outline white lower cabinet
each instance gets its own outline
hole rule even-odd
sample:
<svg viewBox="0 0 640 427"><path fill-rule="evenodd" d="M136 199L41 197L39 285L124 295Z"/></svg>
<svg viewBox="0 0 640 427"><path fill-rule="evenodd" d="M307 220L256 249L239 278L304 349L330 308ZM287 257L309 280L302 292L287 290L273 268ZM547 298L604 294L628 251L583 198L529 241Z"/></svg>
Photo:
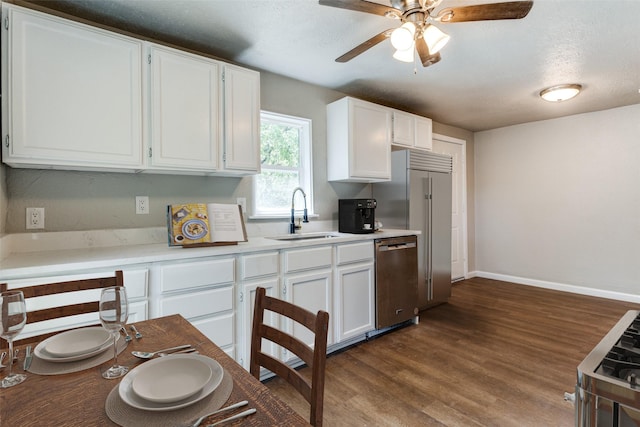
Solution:
<svg viewBox="0 0 640 427"><path fill-rule="evenodd" d="M375 285L374 250L372 241L352 244L338 245L336 249L335 289L334 308L334 322L336 339L338 343L359 337L375 329Z"/></svg>
<svg viewBox="0 0 640 427"><path fill-rule="evenodd" d="M336 268L334 321L336 337L336 341L340 342L363 335L375 329L375 306L374 266L372 262L340 267Z"/></svg>
<svg viewBox="0 0 640 427"><path fill-rule="evenodd" d="M152 300L152 317L158 317L176 314L180 314L192 323L205 335L230 355L234 355L235 351L234 322L234 309L235 257L216 257L203 260L166 264L157 266L157 275L154 274Z"/></svg>
<svg viewBox="0 0 640 427"><path fill-rule="evenodd" d="M333 309L332 299L333 285L332 275L333 257L333 246L327 245L308 248L283 251L283 281L282 298L292 303L315 313L319 310L326 310L330 315L329 324L329 332L327 340L328 345L333 343L332 325ZM294 326L292 321L287 320L281 326L286 330L293 333L293 335L309 345L313 345L313 335L305 328L299 325ZM282 358L287 361L291 361L296 358L284 351Z"/></svg>
<svg viewBox="0 0 640 427"><path fill-rule="evenodd" d="M236 361L249 371L251 345L252 326L255 303L256 287L261 287L265 288L267 296L278 297L279 289L279 282L278 277L244 283L239 286L240 292L238 299L239 303L237 308L238 324L238 349ZM280 358L281 351L279 347L272 343L264 341L262 351L271 355L276 358ZM279 327L279 318L274 314L267 312L264 319L266 323L275 327Z"/></svg>
<svg viewBox="0 0 640 427"><path fill-rule="evenodd" d="M265 288L268 296L279 298L280 287L278 274L280 270L279 265L279 251L269 251L243 255L239 257L238 266L240 282L238 286L238 291L236 311L237 315L237 354L236 361L248 370L250 361L251 339L253 315L255 304L255 296L256 288L261 287ZM264 343L263 351L279 358L280 351L274 344ZM278 328L278 319L274 314L265 313L265 322Z"/></svg>

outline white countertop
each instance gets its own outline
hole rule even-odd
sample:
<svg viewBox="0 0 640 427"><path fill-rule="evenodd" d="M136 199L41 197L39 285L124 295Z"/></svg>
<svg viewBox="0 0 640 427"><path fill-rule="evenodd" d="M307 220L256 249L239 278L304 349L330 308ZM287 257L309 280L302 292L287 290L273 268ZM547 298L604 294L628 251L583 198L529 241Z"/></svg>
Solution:
<svg viewBox="0 0 640 427"><path fill-rule="evenodd" d="M230 255L260 251L284 249L362 241L384 238L420 234L420 231L410 230L385 229L366 234L352 234L332 232L336 237L328 238L288 241L283 241L262 237L249 237L248 242L241 242L236 245L192 248L176 247L169 247L167 243L151 243L139 244L129 241L122 245L97 247L88 245L70 248L54 249L52 243L41 244L47 250L11 251L0 261L0 281L27 277L46 276L54 274L68 274L81 270L116 267L121 268L131 265L190 259L213 256ZM63 232L57 238L64 238Z"/></svg>

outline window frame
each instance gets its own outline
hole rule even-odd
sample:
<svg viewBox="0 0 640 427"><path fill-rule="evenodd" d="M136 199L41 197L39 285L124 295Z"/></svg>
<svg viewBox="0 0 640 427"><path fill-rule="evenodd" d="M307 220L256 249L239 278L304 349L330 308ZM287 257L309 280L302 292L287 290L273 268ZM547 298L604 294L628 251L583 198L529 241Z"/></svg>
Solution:
<svg viewBox="0 0 640 427"><path fill-rule="evenodd" d="M297 170L299 178L299 185L304 191L306 195L307 212L309 216L314 215L313 176L312 135L312 120L307 118L261 110L260 115L260 122L262 126L263 121L269 121L273 123L291 126L298 128L300 137L299 142L299 166L296 168L266 168L266 170ZM281 211L274 212L270 211L260 210L256 203L258 199L255 193L257 188L256 181L259 174L252 177L252 210L250 218L255 219L286 218L290 218L291 211L289 206ZM301 215L303 207L302 203L296 203L296 213L300 212ZM302 198L298 192L295 199ZM261 171L265 170L264 165L261 165ZM291 190L293 196L293 187Z"/></svg>

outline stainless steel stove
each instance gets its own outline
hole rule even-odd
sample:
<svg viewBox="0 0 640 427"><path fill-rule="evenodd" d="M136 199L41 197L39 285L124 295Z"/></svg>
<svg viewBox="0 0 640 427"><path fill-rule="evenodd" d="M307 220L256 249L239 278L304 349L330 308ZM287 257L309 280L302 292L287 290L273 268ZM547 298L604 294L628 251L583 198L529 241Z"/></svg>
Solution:
<svg viewBox="0 0 640 427"><path fill-rule="evenodd" d="M575 397L576 417L576 427L640 427L640 310L631 310L626 313L582 362L577 369L577 381Z"/></svg>

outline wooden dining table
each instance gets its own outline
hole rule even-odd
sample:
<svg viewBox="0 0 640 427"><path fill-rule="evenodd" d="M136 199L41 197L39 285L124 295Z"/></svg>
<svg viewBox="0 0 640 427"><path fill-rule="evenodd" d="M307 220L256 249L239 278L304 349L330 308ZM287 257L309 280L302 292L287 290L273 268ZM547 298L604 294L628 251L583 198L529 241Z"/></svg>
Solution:
<svg viewBox="0 0 640 427"><path fill-rule="evenodd" d="M117 426L108 416L105 409L105 403L108 396L121 379L104 379L100 374L111 362L78 372L56 375L38 375L27 372L28 378L22 383L7 389L0 389L0 425L13 426ZM231 394L223 407L246 399L250 404L243 409L255 408L257 413L228 424L247 426L309 426L308 421L297 413L190 323L178 314L135 323L143 338L131 340L124 351L119 354L118 363L132 369L144 362L131 354L133 350L155 350L185 344L194 345L200 354L216 360L233 379ZM24 352L21 348L19 363L13 366L16 372L21 372ZM2 378L8 372L6 367L0 374ZM218 416L209 420L216 421L222 419ZM186 425L194 420L184 420ZM207 420L200 425L207 425Z"/></svg>

